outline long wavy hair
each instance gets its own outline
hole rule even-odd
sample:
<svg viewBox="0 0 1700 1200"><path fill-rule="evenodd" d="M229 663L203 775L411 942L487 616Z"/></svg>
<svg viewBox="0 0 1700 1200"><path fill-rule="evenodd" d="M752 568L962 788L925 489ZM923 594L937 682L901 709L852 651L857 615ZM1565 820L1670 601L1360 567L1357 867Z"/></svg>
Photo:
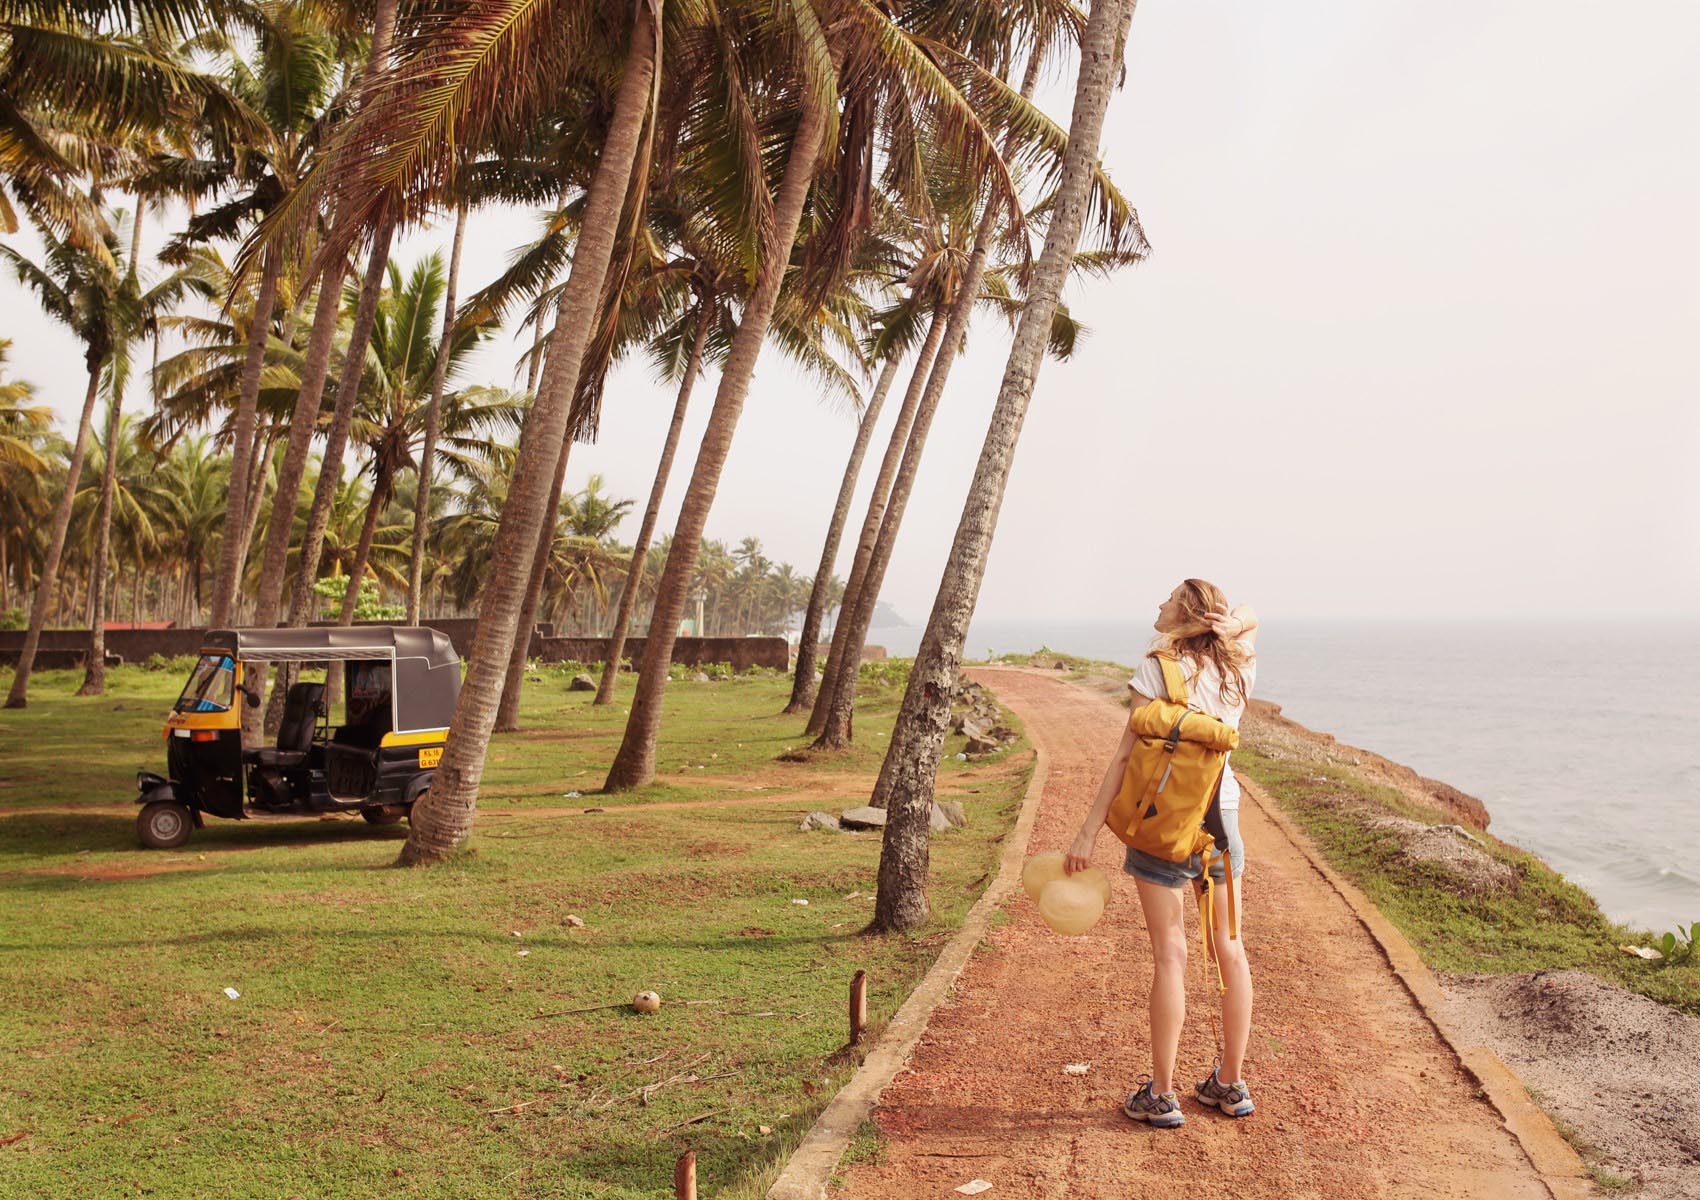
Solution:
<svg viewBox="0 0 1700 1200"><path fill-rule="evenodd" d="M1211 582L1188 577L1179 588L1180 622L1176 628L1159 632L1157 649L1183 659L1190 659L1195 666L1188 684L1197 678L1206 661L1215 665L1223 682L1223 698L1236 706L1245 704L1248 697L1243 668L1250 663L1250 656L1242 643L1222 639L1210 624L1208 618L1211 614L1227 615L1230 611L1225 593Z"/></svg>

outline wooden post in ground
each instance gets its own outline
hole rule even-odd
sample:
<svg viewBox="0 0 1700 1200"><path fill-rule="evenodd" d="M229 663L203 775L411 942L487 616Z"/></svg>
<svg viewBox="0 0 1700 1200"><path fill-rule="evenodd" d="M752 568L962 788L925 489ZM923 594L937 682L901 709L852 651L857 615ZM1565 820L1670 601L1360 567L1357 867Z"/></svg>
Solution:
<svg viewBox="0 0 1700 1200"><path fill-rule="evenodd" d="M689 1149L677 1160L674 1180L675 1200L697 1200L695 1151Z"/></svg>
<svg viewBox="0 0 1700 1200"><path fill-rule="evenodd" d="M867 1019L866 990L866 970L858 970L851 980L849 1006L849 1045L854 1046L859 1044L862 1038Z"/></svg>

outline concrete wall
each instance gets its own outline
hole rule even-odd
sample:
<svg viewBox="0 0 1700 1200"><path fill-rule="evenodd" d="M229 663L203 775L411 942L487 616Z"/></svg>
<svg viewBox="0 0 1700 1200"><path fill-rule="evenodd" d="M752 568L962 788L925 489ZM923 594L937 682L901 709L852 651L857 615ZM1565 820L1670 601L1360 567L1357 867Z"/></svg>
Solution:
<svg viewBox="0 0 1700 1200"><path fill-rule="evenodd" d="M786 670L790 665L789 643L782 637L693 638L680 636L674 643L672 662L684 664L729 663L737 672L755 666ZM606 658L608 642L606 638L553 637L548 638L533 637L532 653L546 662L600 662ZM643 655L647 639L643 637L628 637L623 652L635 664Z"/></svg>
<svg viewBox="0 0 1700 1200"><path fill-rule="evenodd" d="M789 665L789 648L784 638L681 638L675 641L673 661L691 665L725 661L739 671L753 665L785 670ZM166 630L110 630L105 634L109 661L138 664L157 654L168 657L196 654L201 645L204 629L170 629ZM36 662L37 669L82 667L88 651L89 633L83 630L44 630ZM607 638L548 638L534 631L529 648L530 655L548 661L601 661L606 654ZM478 621L472 617L426 621L427 625L447 634L462 659L470 655ZM0 664L15 665L26 636L23 631L0 631ZM627 639L626 652L635 662L643 654L645 638L636 637Z"/></svg>

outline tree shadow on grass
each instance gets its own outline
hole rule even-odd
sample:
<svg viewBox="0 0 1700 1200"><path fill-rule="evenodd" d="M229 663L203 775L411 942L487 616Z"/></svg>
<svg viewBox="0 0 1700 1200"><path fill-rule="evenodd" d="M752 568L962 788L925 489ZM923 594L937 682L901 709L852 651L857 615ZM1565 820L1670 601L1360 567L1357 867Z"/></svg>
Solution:
<svg viewBox="0 0 1700 1200"><path fill-rule="evenodd" d="M5 860L11 870L28 869L28 858L86 851L134 851L145 856L182 854L213 850L252 850L286 847L309 847L348 842L398 842L406 838L406 825L379 826L344 819L320 820L315 814L295 819L225 820L207 816L205 827L195 830L186 845L170 851L144 851L138 842L134 816L109 814L19 813L0 824L5 836Z"/></svg>

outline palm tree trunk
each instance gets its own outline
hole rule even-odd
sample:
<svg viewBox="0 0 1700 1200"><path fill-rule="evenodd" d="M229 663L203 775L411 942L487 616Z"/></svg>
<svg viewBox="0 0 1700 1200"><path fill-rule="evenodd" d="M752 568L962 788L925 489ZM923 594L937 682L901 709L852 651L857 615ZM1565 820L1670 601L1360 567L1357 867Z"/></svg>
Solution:
<svg viewBox="0 0 1700 1200"><path fill-rule="evenodd" d="M228 494L232 505L227 512L210 619L213 628L230 624L230 612L239 584L247 541L239 534L247 525L248 478L257 466L253 459L258 394L282 266L280 253L267 249L250 327L232 441L232 460Z"/></svg>
<svg viewBox="0 0 1700 1200"><path fill-rule="evenodd" d="M819 566L815 575L800 635L792 695L783 712L795 713L811 707L817 696L816 670L820 632L826 606L826 600L843 530L852 502L862 463L875 425L898 368L897 357L887 359L862 415L832 515Z"/></svg>
<svg viewBox="0 0 1700 1200"><path fill-rule="evenodd" d="M241 532L241 543L238 554L238 573L226 619L232 623L238 623L241 610L240 593L240 582L258 520L266 479L266 474L276 434L275 428L260 428L255 430L255 440L250 454L247 496L243 508L244 517ZM197 606L199 603L199 583L197 583Z"/></svg>
<svg viewBox="0 0 1700 1200"><path fill-rule="evenodd" d="M544 319L543 313L539 312L534 328L534 333L528 370L527 391L534 396L537 390L539 374L544 356L543 343ZM557 321L559 311L557 306Z"/></svg>
<svg viewBox="0 0 1700 1200"><path fill-rule="evenodd" d="M278 625L293 527L302 482L318 419L341 303L341 290L347 262L339 256L321 273L320 288L296 402L274 493L259 578L256 586L252 624L258 628ZM243 706L243 742L248 745L257 741L261 727L260 709ZM264 692L265 670L262 666L246 684L259 691Z"/></svg>
<svg viewBox="0 0 1700 1200"><path fill-rule="evenodd" d="M559 523L559 512L571 447L570 437L563 442L557 462L545 518L532 559L524 600L514 638L509 650L503 691L497 710L494 732L515 732L519 729L518 714L524 676L530 645Z"/></svg>
<svg viewBox="0 0 1700 1200"><path fill-rule="evenodd" d="M468 207L464 202L458 207L445 293L441 339L434 364L430 396L426 413L426 431L417 476L414 519L411 547L406 621L408 625L418 625L420 612L420 598L436 444L439 436L440 406L455 329L458 278Z"/></svg>
<svg viewBox="0 0 1700 1200"><path fill-rule="evenodd" d="M604 786L611 791L641 786L653 778L656 739L662 716L662 703L679 622L700 554L702 534L788 264L821 149L828 115L805 88L802 108L775 203L773 227L763 253L759 274L732 342L661 579L631 712L622 742Z"/></svg>
<svg viewBox="0 0 1700 1200"><path fill-rule="evenodd" d="M331 423L327 431L316 489L298 558L298 567L287 624L299 628L306 624L313 605L313 586L317 581L324 540L336 494L342 480L342 463L362 379L366 353L386 275L393 226L386 222L374 236L341 371Z"/></svg>
<svg viewBox="0 0 1700 1200"><path fill-rule="evenodd" d="M445 859L470 836L480 781L506 673L506 652L512 648L540 532L553 517L546 504L568 427L580 369L611 258L652 93L660 51L660 0L651 0L636 11L631 42L604 145L587 194L585 214L549 349L550 369L523 431L513 478L496 537L493 561L500 565L484 588L476 637L443 756L427 793L415 804L409 819L409 835L398 860L405 866Z"/></svg>
<svg viewBox="0 0 1700 1200"><path fill-rule="evenodd" d="M95 696L104 694L105 674L105 592L110 543L111 523L121 405L121 389L115 386L112 391L105 441L105 454L98 508L95 550L89 569L91 597L90 649L85 665L84 679L76 695Z"/></svg>
<svg viewBox="0 0 1700 1200"><path fill-rule="evenodd" d="M60 586L59 571L76 491L86 456L104 354L89 360L89 381L69 464L66 483L56 510L47 552L31 605L30 618L25 640L4 707L9 709L26 708L28 683L34 668L34 660L49 609Z"/></svg>
<svg viewBox="0 0 1700 1200"><path fill-rule="evenodd" d="M983 448L876 787L888 810L879 867L874 929L911 930L928 920L929 822L934 786L968 624L974 609L1019 434L1043 360L1057 303L1080 239L1108 99L1119 74L1124 41L1137 0L1094 0L1081 45L1081 61L1068 142L1043 251L1034 271Z"/></svg>
<svg viewBox="0 0 1700 1200"><path fill-rule="evenodd" d="M372 501L365 506L365 521L360 523L360 541L354 548L354 567L348 571L348 591L342 593L342 608L337 609L337 623L345 629L354 623L355 608L360 608L360 583L365 580L365 564L372 562L372 539L377 533L377 521L388 504L391 481L388 471L380 471L379 478L372 480ZM334 707L342 690L342 663L332 663L325 690L325 703Z"/></svg>
<svg viewBox="0 0 1700 1200"><path fill-rule="evenodd" d="M333 256L320 274L318 298L284 457L280 467L256 596L253 624L260 627L276 626L282 604L287 560L298 496L318 418L341 307L342 284L347 271L347 257L340 254ZM361 79L362 88L371 81L386 61L394 38L398 0L377 0L374 17L374 33ZM260 721L258 710L243 705L243 738L245 742L258 735ZM265 676L263 667L251 682L258 690L264 690Z"/></svg>
<svg viewBox="0 0 1700 1200"><path fill-rule="evenodd" d="M592 705L604 705L611 702L651 538L655 527L690 398L700 367L705 337L714 310L705 302L699 304L692 345L646 508L634 546L613 629L609 641L606 661Z"/></svg>
<svg viewBox="0 0 1700 1200"><path fill-rule="evenodd" d="M854 675L860 660L850 661L845 652L847 632L845 615L853 609L871 559L891 489L946 322L943 314L935 311L918 355L869 500L852 565L840 606L821 686L805 732L818 736L824 728L830 700L845 666Z"/></svg>

